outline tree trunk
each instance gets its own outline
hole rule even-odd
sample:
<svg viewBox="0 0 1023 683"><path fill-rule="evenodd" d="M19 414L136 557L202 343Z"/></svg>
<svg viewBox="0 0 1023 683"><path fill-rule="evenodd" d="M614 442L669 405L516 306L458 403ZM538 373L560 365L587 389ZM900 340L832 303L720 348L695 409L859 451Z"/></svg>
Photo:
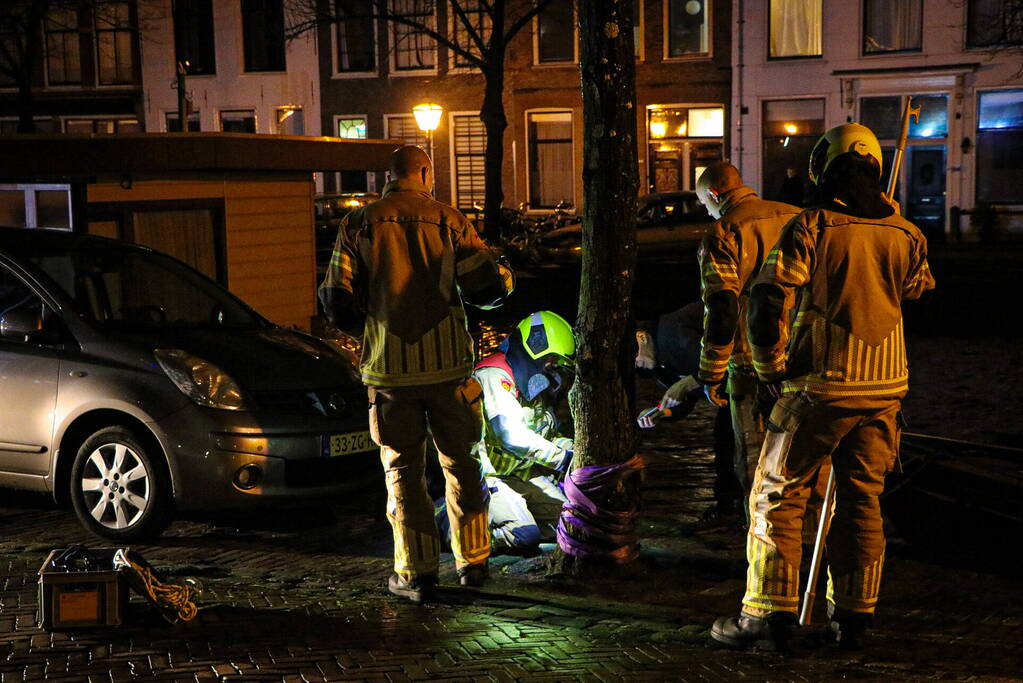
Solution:
<svg viewBox="0 0 1023 683"><path fill-rule="evenodd" d="M584 145L584 198L582 278L576 332L577 377L569 397L575 425L575 467L622 463L634 456L636 440L632 402L634 327L631 315L631 298L635 261L635 223L638 182L635 94L635 62L631 22L631 0L587 0L579 4ZM638 497L638 477L629 475L603 503L611 510L633 509ZM555 562L557 570L578 574L595 565L605 566L607 562L563 555Z"/></svg>
<svg viewBox="0 0 1023 683"><path fill-rule="evenodd" d="M495 16L495 27L494 36L485 74L485 93L479 116L486 129L485 167L484 237L493 244L501 237L502 218L501 214L504 197L502 182L504 157L504 135L507 125L503 99L504 87L505 47L499 41Z"/></svg>
<svg viewBox="0 0 1023 683"><path fill-rule="evenodd" d="M36 67L41 64L43 53L41 39L43 21L49 9L50 0L34 0L26 13L25 28L25 47L20 66L20 74L17 79L18 89L17 100L18 122L17 129L18 133L33 133L37 130L34 119L35 109L34 94L32 90Z"/></svg>

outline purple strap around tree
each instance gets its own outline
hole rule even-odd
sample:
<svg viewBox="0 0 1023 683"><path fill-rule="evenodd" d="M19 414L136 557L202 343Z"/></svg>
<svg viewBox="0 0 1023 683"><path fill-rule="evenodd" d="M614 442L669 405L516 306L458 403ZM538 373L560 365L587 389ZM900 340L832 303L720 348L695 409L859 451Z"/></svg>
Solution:
<svg viewBox="0 0 1023 683"><path fill-rule="evenodd" d="M602 509L597 501L606 500L608 493L625 477L643 468L644 463L641 457L635 456L627 462L609 466L589 466L572 471L565 481L564 490L568 500L563 506L557 532L559 547L568 554L579 557L607 557L618 563L625 563L633 560L638 555L639 545L635 530L636 510L612 511Z"/></svg>

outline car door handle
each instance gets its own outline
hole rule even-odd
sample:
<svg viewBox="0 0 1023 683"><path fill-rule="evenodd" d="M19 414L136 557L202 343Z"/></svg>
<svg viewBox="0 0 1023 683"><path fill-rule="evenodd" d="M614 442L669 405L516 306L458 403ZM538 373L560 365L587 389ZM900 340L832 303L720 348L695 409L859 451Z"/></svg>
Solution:
<svg viewBox="0 0 1023 683"><path fill-rule="evenodd" d="M70 377L83 378L89 374L87 372L78 370L73 370L68 373Z"/></svg>

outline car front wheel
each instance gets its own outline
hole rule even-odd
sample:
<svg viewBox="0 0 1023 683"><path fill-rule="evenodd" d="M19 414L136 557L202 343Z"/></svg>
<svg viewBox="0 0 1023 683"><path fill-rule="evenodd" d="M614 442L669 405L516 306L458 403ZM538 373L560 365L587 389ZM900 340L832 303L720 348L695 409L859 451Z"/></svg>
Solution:
<svg viewBox="0 0 1023 683"><path fill-rule="evenodd" d="M115 426L99 430L87 439L80 448L73 464L70 484L71 496L77 517L93 533L111 540L133 542L157 536L170 524L172 509L172 494L169 475L160 454L143 445L133 432L123 427Z"/></svg>

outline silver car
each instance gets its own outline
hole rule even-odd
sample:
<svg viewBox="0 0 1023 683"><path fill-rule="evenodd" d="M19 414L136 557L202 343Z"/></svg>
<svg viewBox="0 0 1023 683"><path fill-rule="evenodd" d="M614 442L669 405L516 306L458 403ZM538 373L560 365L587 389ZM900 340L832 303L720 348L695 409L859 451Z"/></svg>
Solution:
<svg viewBox="0 0 1023 683"><path fill-rule="evenodd" d="M101 238L54 231L0 228L0 487L49 491L61 502L70 501L83 525L100 536L130 542L162 533L177 511L240 508L262 504L306 503L381 480L377 450L368 433L365 391L345 346L271 324L222 287L181 262L146 248Z"/></svg>

